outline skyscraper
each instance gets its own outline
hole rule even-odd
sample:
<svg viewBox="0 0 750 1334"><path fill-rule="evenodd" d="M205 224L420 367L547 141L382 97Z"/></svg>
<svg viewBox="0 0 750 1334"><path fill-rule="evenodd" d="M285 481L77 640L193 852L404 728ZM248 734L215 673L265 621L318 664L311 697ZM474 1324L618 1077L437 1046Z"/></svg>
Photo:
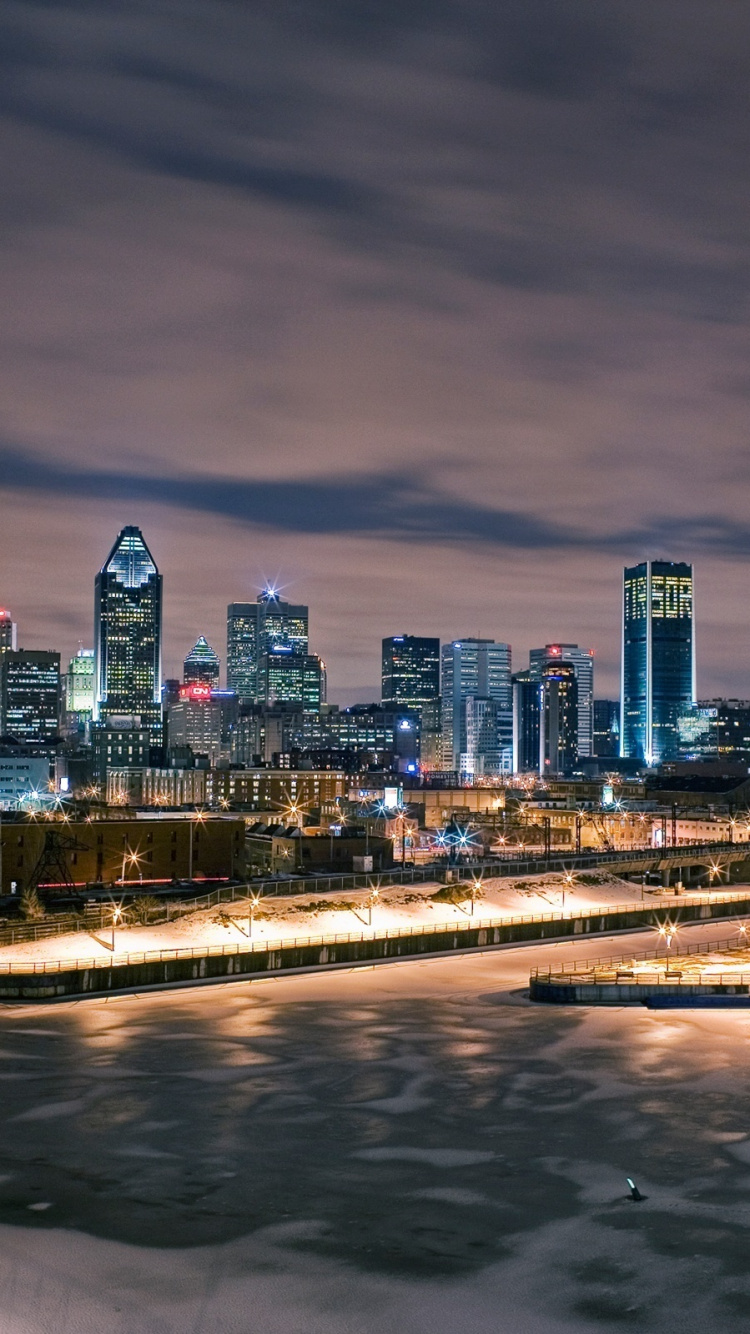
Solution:
<svg viewBox="0 0 750 1334"><path fill-rule="evenodd" d="M9 649L14 650L17 648L17 629L16 625L12 620L11 613L6 609L0 607L0 655L5 650Z"/></svg>
<svg viewBox="0 0 750 1334"><path fill-rule="evenodd" d="M260 662L264 655L283 648L305 656L308 651L308 606L282 601L275 589L267 588L259 595L255 603L233 603L227 607L227 686L236 692L241 703L254 703L263 701L262 684L259 679Z"/></svg>
<svg viewBox="0 0 750 1334"><path fill-rule="evenodd" d="M440 688L440 640L436 638L400 635L382 639L382 700L385 708L404 708L418 711L421 722L421 758L423 767L429 769L440 768L442 760L442 730Z"/></svg>
<svg viewBox="0 0 750 1334"><path fill-rule="evenodd" d="M205 637L201 635L183 663L183 684L203 684L218 687L220 678L220 659L208 643Z"/></svg>
<svg viewBox="0 0 750 1334"><path fill-rule="evenodd" d="M433 701L440 695L440 639L401 635L382 639L382 699L384 704L419 708L424 703Z"/></svg>
<svg viewBox="0 0 750 1334"><path fill-rule="evenodd" d="M446 768L469 774L509 771L512 764L512 718L511 645L492 640L467 638L444 645L441 653L443 729L443 762ZM487 700L494 702L495 740L490 746L491 732L489 710L478 709L472 701ZM478 740L486 750L469 749L470 739L475 746Z"/></svg>
<svg viewBox="0 0 750 1334"><path fill-rule="evenodd" d="M582 649L576 644L554 643L538 649L532 649L530 653L530 667L537 680L541 679L542 669L547 662L569 662L575 666L577 682L577 706L578 728L577 745L578 757L587 758L594 754L594 655L592 650Z"/></svg>
<svg viewBox="0 0 750 1334"><path fill-rule="evenodd" d="M537 674L526 668L512 676L513 706L513 773L530 773L539 771L540 738L540 699L541 689Z"/></svg>
<svg viewBox="0 0 750 1334"><path fill-rule="evenodd" d="M60 722L60 655L56 652L6 649L0 656L0 720L3 733L23 742L36 742L50 740L58 735Z"/></svg>
<svg viewBox="0 0 750 1334"><path fill-rule="evenodd" d="M540 752L539 767L542 774L564 774L575 768L578 760L578 678L575 663L551 659L542 666L540 689Z"/></svg>
<svg viewBox="0 0 750 1334"><path fill-rule="evenodd" d="M93 649L79 648L75 656L70 660L65 678L65 694L64 698L66 727L69 732L83 732L92 717L94 704L95 682L95 654Z"/></svg>
<svg viewBox="0 0 750 1334"><path fill-rule="evenodd" d="M95 680L94 721L106 725L114 718L133 718L149 729L157 745L161 738L161 656L162 578L138 527L128 526L122 530L95 581Z"/></svg>
<svg viewBox="0 0 750 1334"><path fill-rule="evenodd" d="M648 561L624 570L621 714L621 755L656 765L677 755L679 746L678 721L686 706L695 703L694 603L692 565L678 562Z"/></svg>

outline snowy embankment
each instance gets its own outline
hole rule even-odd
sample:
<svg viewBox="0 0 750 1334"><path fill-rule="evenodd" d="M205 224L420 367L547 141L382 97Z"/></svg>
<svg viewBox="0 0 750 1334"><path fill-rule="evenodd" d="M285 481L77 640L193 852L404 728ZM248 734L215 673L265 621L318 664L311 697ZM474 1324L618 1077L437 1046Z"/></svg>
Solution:
<svg viewBox="0 0 750 1334"><path fill-rule="evenodd" d="M471 918L470 885L440 886L434 883L420 886L381 885L371 908L370 890L360 890L314 897L309 894L261 900L254 911L251 929L249 899L185 914L168 923L146 926L118 925L115 934L115 955L119 958L130 953L243 945L251 937L255 944L301 939L428 929L435 926L466 925ZM552 914L572 916L591 910L622 905L642 905L641 887L602 871L578 874L570 884L562 874L551 873L515 880L489 879L477 891L472 921L493 923ZM18 961L112 958L112 932L106 928L88 933L82 932L0 947L0 964ZM654 906L678 903L674 896L648 891L646 901ZM739 899L750 893L750 886L739 886L729 891Z"/></svg>

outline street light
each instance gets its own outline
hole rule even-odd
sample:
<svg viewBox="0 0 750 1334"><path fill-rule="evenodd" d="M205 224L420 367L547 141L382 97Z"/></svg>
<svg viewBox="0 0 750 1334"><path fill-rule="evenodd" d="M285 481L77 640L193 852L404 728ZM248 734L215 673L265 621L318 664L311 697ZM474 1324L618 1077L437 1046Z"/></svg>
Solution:
<svg viewBox="0 0 750 1334"><path fill-rule="evenodd" d="M261 894L257 894L250 897L248 920L248 938L252 940L254 916L257 909L261 901Z"/></svg>
<svg viewBox="0 0 750 1334"><path fill-rule="evenodd" d="M122 907L116 905L113 909L111 928L111 950L113 954L115 951L115 929L116 925L120 920L122 916Z"/></svg>
<svg viewBox="0 0 750 1334"><path fill-rule="evenodd" d="M205 812L199 811L193 814L190 818L189 858L189 871L188 878L191 882L193 878L193 835L195 823L205 823Z"/></svg>
<svg viewBox="0 0 750 1334"><path fill-rule="evenodd" d="M369 918L368 921L369 926L372 926L372 912L374 904L379 900L379 890L377 887L372 889L368 901Z"/></svg>
<svg viewBox="0 0 750 1334"><path fill-rule="evenodd" d="M474 880L470 890L470 916L474 916L474 907L476 898L481 894L483 887L481 881Z"/></svg>

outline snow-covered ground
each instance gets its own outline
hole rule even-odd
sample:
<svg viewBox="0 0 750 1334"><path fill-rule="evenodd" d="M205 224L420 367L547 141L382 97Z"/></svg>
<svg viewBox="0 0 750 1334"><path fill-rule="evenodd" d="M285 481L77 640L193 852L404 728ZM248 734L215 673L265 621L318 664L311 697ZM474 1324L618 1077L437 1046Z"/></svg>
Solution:
<svg viewBox="0 0 750 1334"><path fill-rule="evenodd" d="M467 923L471 910L470 900L455 904L444 898L454 889L436 884L407 886L383 884L370 917L369 890L317 896L308 893L290 897L263 899L254 913L251 938L256 943L354 935ZM642 905L641 886L601 872L580 873L571 885L562 874L531 876L515 881L500 878L484 881L474 905L473 920L491 923L554 914L567 916L612 905ZM249 900L240 900L178 917L173 922L152 926L118 926L115 935L115 959L139 952L221 946L238 947L250 937ZM28 960L112 959L111 933L107 928L91 933L78 932L35 942L26 942L0 947L0 963ZM650 890L645 897L654 906L676 903L675 897ZM750 892L749 886L732 886L731 893L741 899Z"/></svg>

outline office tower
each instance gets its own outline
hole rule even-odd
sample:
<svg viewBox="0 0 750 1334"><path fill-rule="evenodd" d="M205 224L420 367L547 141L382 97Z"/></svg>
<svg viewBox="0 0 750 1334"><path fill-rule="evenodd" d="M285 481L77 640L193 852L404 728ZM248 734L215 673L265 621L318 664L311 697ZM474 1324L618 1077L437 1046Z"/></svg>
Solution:
<svg viewBox="0 0 750 1334"><path fill-rule="evenodd" d="M212 687L203 681L185 685L181 688L179 701L170 705L167 715L168 752L189 748L195 756L206 756L210 765L218 765L223 757L223 712L221 700L213 698ZM226 751L228 757L228 745Z"/></svg>
<svg viewBox="0 0 750 1334"><path fill-rule="evenodd" d="M198 684L218 686L220 678L220 660L203 635L201 635L183 663L183 681L185 685Z"/></svg>
<svg viewBox="0 0 750 1334"><path fill-rule="evenodd" d="M66 728L72 732L84 730L86 725L92 718L94 704L95 654L93 649L79 648L75 656L69 661L67 674L64 679L64 696Z"/></svg>
<svg viewBox="0 0 750 1334"><path fill-rule="evenodd" d="M0 609L0 655L6 650L17 650L17 626L12 620L11 613L6 609Z"/></svg>
<svg viewBox="0 0 750 1334"><path fill-rule="evenodd" d="M443 763L447 769L470 774L510 771L512 763L512 715L511 650L510 645L492 640L467 638L444 645L441 654L442 679ZM487 744L489 738L488 713L484 711L481 727L478 721L478 713L473 705L467 706L468 700L492 700L495 705L496 724L495 743L485 751L469 750L469 741Z"/></svg>
<svg viewBox="0 0 750 1334"><path fill-rule="evenodd" d="M695 700L695 671L693 573L691 564L665 561L648 561L624 570L621 713L621 756L643 760L647 765L656 765L677 755L679 748L678 719Z"/></svg>
<svg viewBox="0 0 750 1334"><path fill-rule="evenodd" d="M540 729L540 683L535 673L528 668L513 675L512 680L513 704L513 773L539 772Z"/></svg>
<svg viewBox="0 0 750 1334"><path fill-rule="evenodd" d="M418 708L423 704L434 701L440 695L440 639L401 635L382 639L382 699L384 704Z"/></svg>
<svg viewBox="0 0 750 1334"><path fill-rule="evenodd" d="M112 719L129 717L142 727L148 728L157 745L161 737L161 644L162 578L138 528L130 525L121 531L95 582L95 684L94 721L106 727Z"/></svg>
<svg viewBox="0 0 750 1334"><path fill-rule="evenodd" d="M290 648L279 646L272 651L263 654L260 660L257 677L257 687L261 702L270 707L280 704L298 704L304 713L319 713L324 699L325 665L317 655L299 653Z"/></svg>
<svg viewBox="0 0 750 1334"><path fill-rule="evenodd" d="M440 691L440 642L438 638L401 635L382 639L382 699L384 707L418 710L421 720L421 753L422 767L426 769L440 768L442 763L442 721Z"/></svg>
<svg viewBox="0 0 750 1334"><path fill-rule="evenodd" d="M594 655L592 650L581 649L577 644L547 644L544 648L534 649L530 652L530 667L540 680L542 668L546 662L555 661L571 662L575 665L578 685L578 733L577 744L579 757L588 758L594 754L593 736L594 730L593 708L594 704Z"/></svg>
<svg viewBox="0 0 750 1334"><path fill-rule="evenodd" d="M539 723L540 730L539 769L541 774L563 774L575 769L578 759L578 674L574 663L550 659L541 669Z"/></svg>
<svg viewBox="0 0 750 1334"><path fill-rule="evenodd" d="M0 715L3 733L21 742L37 742L50 740L58 736L60 728L60 654L55 652L6 649L0 657Z"/></svg>
<svg viewBox="0 0 750 1334"><path fill-rule="evenodd" d="M717 698L699 701L697 705L686 706L677 721L679 758L690 761L710 761L714 764L747 770L750 766L750 700Z"/></svg>
<svg viewBox="0 0 750 1334"><path fill-rule="evenodd" d="M600 699L594 701L593 717L594 721L594 744L593 755L600 758L618 757L620 753L620 706L619 701Z"/></svg>
<svg viewBox="0 0 750 1334"><path fill-rule="evenodd" d="M275 589L266 589L258 597L255 603L233 603L227 607L227 686L236 692L241 703L262 702L263 696L259 681L260 660L267 653L283 648L305 656L308 651L308 606L283 602Z"/></svg>

